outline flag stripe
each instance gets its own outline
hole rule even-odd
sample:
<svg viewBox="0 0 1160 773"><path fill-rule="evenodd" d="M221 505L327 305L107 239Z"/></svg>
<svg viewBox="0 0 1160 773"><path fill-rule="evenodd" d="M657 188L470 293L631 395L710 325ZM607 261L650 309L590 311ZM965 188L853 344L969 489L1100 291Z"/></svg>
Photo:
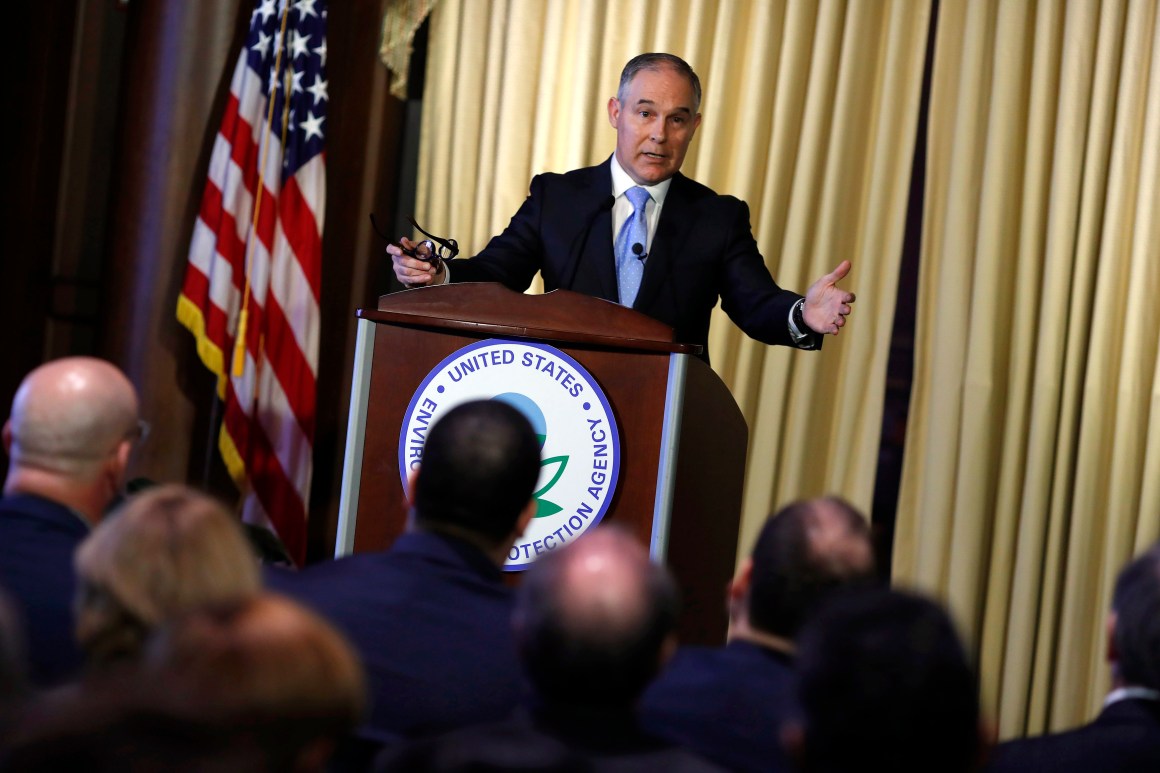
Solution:
<svg viewBox="0 0 1160 773"><path fill-rule="evenodd" d="M327 101L292 84L325 84L326 0L303 0L275 5L271 0L259 0L251 16L249 33L231 77L230 94L214 144L177 310L178 320L194 334L200 359L218 376L223 405L219 448L228 469L247 498L242 511L276 530L292 556L300 562L305 556L306 513L312 472L320 309L322 237L326 196L324 139ZM233 373L234 346L244 320L242 372ZM286 36L280 34L285 10Z"/></svg>
<svg viewBox="0 0 1160 773"><path fill-rule="evenodd" d="M301 269L301 274L310 290L316 305L320 296L320 287L308 278L320 275L321 236L312 216L313 211L303 197L296 181L291 179L284 188L279 203L281 225L290 249L298 259Z"/></svg>
<svg viewBox="0 0 1160 773"><path fill-rule="evenodd" d="M273 432L267 434L267 423L262 419L254 421L243 413L236 399L228 402L232 407L227 409L218 443L224 458L231 455L230 445L234 446L236 457L232 465L227 457L227 465L236 482L241 486L248 484L266 512L291 556L304 555L305 517L304 501L298 494L298 488L286 473L287 460L280 459L269 438L279 436ZM262 409L260 416L278 417L279 411ZM306 467L298 470L309 478L310 468ZM270 429L277 429L278 425L271 422ZM231 388L227 394L234 395Z"/></svg>
<svg viewBox="0 0 1160 773"><path fill-rule="evenodd" d="M294 333L277 302L272 299L266 309L269 334L265 342L270 364L279 383L286 386L285 397L305 436L314 437L315 378L314 370L304 356L294 337Z"/></svg>

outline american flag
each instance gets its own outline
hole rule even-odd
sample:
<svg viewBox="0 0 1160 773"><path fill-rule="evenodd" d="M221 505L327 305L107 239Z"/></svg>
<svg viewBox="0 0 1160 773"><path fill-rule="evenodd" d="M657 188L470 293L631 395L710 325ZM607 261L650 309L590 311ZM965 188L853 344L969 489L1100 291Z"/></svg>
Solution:
<svg viewBox="0 0 1160 773"><path fill-rule="evenodd" d="M306 510L311 482L320 315L321 240L325 206L325 124L328 99L326 74L326 0L259 0L251 16L248 36L233 73L228 104L215 142L177 309L177 319L195 335L200 359L218 378L218 393L224 404L218 446L227 468L245 495L243 514L247 521L273 528L298 563L305 558Z"/></svg>

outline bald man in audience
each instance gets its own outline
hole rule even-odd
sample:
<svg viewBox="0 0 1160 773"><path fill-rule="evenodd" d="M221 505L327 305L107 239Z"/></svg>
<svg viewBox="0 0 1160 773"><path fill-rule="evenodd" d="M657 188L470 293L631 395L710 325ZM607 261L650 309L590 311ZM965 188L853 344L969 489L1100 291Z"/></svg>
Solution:
<svg viewBox="0 0 1160 773"><path fill-rule="evenodd" d="M535 692L527 713L505 722L471 728L409 748L387 770L514 770L717 771L722 769L679 747L652 736L638 726L635 707L642 692L676 646L675 629L679 604L675 585L664 568L651 562L645 548L618 527L606 526L595 529L568 546L543 556L528 572L519 589L513 624L522 662Z"/></svg>
<svg viewBox="0 0 1160 773"><path fill-rule="evenodd" d="M87 357L71 357L46 363L31 372L19 386L1 436L10 461L0 506L0 585L12 596L25 623L29 643L31 679L39 687L56 685L75 675L82 660L73 636L71 610L75 588L73 552L121 492L133 442L140 434L136 391L125 375L109 362Z"/></svg>
<svg viewBox="0 0 1160 773"><path fill-rule="evenodd" d="M854 585L871 583L874 576L873 552L866 519L844 501L833 497L792 503L767 520L749 557L742 563L729 589L730 633L726 647L683 647L646 694L641 705L642 722L651 732L687 747L735 771L770 771L790 769L776 731L795 709L792 682L795 637L805 621L834 590Z"/></svg>

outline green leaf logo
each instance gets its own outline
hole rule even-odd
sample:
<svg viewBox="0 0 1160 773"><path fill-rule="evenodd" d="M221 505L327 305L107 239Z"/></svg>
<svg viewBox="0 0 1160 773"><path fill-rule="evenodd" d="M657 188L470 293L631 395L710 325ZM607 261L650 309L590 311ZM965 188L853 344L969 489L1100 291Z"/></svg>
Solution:
<svg viewBox="0 0 1160 773"><path fill-rule="evenodd" d="M564 508L542 497L559 481L567 466L569 457L566 455L544 458L541 463L541 468L548 468L552 465L556 465L557 469L545 485L532 494L537 502L536 518L546 517L559 512Z"/></svg>

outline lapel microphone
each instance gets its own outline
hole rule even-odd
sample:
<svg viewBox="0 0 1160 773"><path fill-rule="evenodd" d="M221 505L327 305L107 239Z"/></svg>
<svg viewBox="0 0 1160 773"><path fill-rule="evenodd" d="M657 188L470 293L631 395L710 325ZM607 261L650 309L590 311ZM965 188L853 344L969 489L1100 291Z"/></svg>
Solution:
<svg viewBox="0 0 1160 773"><path fill-rule="evenodd" d="M632 245L631 250L632 252L638 260L643 262L647 259L648 255L644 250L643 244L637 242Z"/></svg>

